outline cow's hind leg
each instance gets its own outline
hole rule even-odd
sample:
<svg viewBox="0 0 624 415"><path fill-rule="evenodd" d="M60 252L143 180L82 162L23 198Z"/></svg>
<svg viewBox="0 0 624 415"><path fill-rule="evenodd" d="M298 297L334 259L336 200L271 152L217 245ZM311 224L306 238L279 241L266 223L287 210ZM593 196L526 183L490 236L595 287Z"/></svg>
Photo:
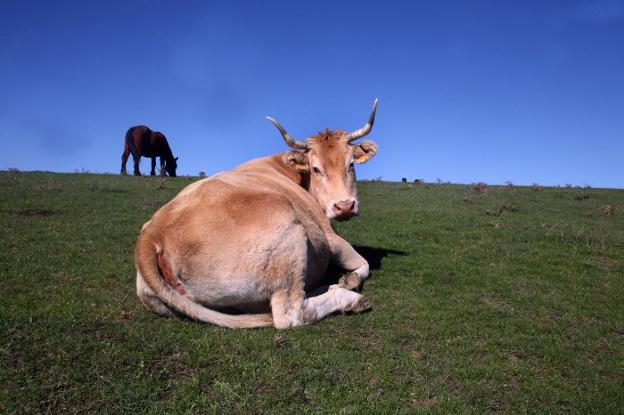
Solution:
<svg viewBox="0 0 624 415"><path fill-rule="evenodd" d="M367 299L362 295L353 291L333 285L329 287L324 293L311 297L305 298L305 294L301 286L295 289L283 289L274 293L271 298L271 307L275 327L279 329L287 328L312 323L320 320L334 313L357 312L368 310L371 306Z"/></svg>
<svg viewBox="0 0 624 415"><path fill-rule="evenodd" d="M293 213L292 224L284 230L267 233L278 240L273 243L268 243L270 255L263 267L267 276L274 276L270 300L273 321L276 328L281 329L308 324L322 319L331 314L338 312L362 311L371 307L368 301L359 293L334 285L325 290L316 291L321 295L307 296L304 289L310 256L313 252L306 231L300 223L295 222Z"/></svg>
<svg viewBox="0 0 624 415"><path fill-rule="evenodd" d="M166 316L173 316L174 314L158 297L155 293L145 282L143 278L139 272L137 272L137 278L136 283L137 289L137 293L142 303L155 312L161 315Z"/></svg>

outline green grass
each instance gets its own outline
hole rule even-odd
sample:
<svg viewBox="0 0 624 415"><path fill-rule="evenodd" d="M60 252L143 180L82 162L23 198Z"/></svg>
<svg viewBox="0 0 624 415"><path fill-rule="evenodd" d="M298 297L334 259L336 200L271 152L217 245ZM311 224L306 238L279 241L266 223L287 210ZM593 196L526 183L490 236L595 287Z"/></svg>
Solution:
<svg viewBox="0 0 624 415"><path fill-rule="evenodd" d="M82 174L0 173L0 412L9 413L164 413L436 413L535 412L618 413L624 406L624 192L619 190L548 188L541 191L518 187L514 196L501 187L490 188L486 195L460 185L410 186L399 183L359 183L362 217L337 225L339 232L369 258L373 271L363 290L375 307L370 314L334 316L313 325L280 332L273 329L229 330L178 318L164 319L145 309L135 296L133 250L141 226L155 210L191 181L185 178L165 179ZM601 208L610 202L616 206L615 215L603 215ZM503 200L512 206L497 216L498 206ZM470 192L469 204L462 199Z"/></svg>

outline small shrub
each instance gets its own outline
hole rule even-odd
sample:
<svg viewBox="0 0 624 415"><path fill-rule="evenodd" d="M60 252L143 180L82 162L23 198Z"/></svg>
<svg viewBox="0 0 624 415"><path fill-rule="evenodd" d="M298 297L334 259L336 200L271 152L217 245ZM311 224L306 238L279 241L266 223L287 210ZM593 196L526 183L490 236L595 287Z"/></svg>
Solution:
<svg viewBox="0 0 624 415"><path fill-rule="evenodd" d="M513 196L516 192L515 188L512 182L510 181L505 182L506 185L505 188L508 193L509 194Z"/></svg>
<svg viewBox="0 0 624 415"><path fill-rule="evenodd" d="M486 183L482 182L478 182L473 185L473 190L474 190L480 193L486 193L488 189L488 185Z"/></svg>
<svg viewBox="0 0 624 415"><path fill-rule="evenodd" d="M424 179L415 179L414 182L415 184L420 185L425 183Z"/></svg>
<svg viewBox="0 0 624 415"><path fill-rule="evenodd" d="M535 191L543 191L543 187L536 182L533 182L532 186L532 190Z"/></svg>
<svg viewBox="0 0 624 415"><path fill-rule="evenodd" d="M199 173L199 177L203 177L202 178L206 177L206 173L204 171L200 171Z"/></svg>
<svg viewBox="0 0 624 415"><path fill-rule="evenodd" d="M615 215L615 209L616 211L615 204L610 203L606 205L601 207L601 211L604 216L611 216Z"/></svg>
<svg viewBox="0 0 624 415"><path fill-rule="evenodd" d="M498 204L498 205L496 209L491 210L487 210L485 214L495 216L500 216L503 212L507 210L511 211L515 208L510 204L504 201L503 201Z"/></svg>
<svg viewBox="0 0 624 415"><path fill-rule="evenodd" d="M514 207L512 205L504 201L503 201L499 204L498 211L501 213L506 210L510 210Z"/></svg>

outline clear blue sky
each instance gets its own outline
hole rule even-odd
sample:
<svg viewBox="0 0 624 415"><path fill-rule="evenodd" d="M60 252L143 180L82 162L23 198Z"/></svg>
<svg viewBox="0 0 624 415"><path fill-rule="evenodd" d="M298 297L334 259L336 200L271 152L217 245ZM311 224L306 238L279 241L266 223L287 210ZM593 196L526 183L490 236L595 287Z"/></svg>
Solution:
<svg viewBox="0 0 624 415"><path fill-rule="evenodd" d="M119 172L124 133L130 125L145 124L166 134L179 161L179 174L213 173L231 168L249 159L285 150L280 134L263 116L273 115L294 135L302 139L325 127L355 130L365 123L374 97L380 97L377 121L371 136L379 145L378 156L358 169L358 177L398 180L402 177L459 182L570 184L624 188L624 0L566 1L344 1L285 2L237 1L52 1L3 0L0 7L0 169L14 167L24 170ZM150 160L142 159L142 170L147 172Z"/></svg>

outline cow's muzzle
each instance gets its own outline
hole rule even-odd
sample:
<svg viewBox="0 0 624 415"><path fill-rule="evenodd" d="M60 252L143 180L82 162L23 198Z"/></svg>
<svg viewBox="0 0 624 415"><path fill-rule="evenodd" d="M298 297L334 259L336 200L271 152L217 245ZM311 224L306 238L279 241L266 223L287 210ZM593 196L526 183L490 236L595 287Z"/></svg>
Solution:
<svg viewBox="0 0 624 415"><path fill-rule="evenodd" d="M342 200L338 201L332 203L330 208L331 216L329 217L339 220L346 220L358 214L358 205L356 199L352 198Z"/></svg>

